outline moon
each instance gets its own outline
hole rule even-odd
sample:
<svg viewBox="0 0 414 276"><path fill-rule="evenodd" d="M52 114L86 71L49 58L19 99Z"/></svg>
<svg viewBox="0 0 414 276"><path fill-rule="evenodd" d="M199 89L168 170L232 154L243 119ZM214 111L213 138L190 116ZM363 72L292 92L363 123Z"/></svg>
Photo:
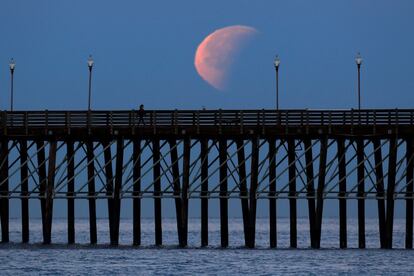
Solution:
<svg viewBox="0 0 414 276"><path fill-rule="evenodd" d="M258 33L256 29L252 27L240 25L235 25L219 29L208 35L199 45L196 51L194 63L196 69L201 78L215 88L222 91L226 89L229 72L234 61L238 54L253 36Z"/></svg>

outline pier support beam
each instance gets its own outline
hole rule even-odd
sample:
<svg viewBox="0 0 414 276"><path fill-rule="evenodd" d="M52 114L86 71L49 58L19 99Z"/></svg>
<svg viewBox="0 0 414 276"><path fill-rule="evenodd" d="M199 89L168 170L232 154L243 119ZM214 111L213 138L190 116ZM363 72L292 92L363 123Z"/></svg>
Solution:
<svg viewBox="0 0 414 276"><path fill-rule="evenodd" d="M393 237L394 203L395 182L396 180L396 167L397 149L396 138L390 138L389 152L389 156L388 165L389 165L388 172L387 199L386 227L386 248L391 249L393 244Z"/></svg>
<svg viewBox="0 0 414 276"><path fill-rule="evenodd" d="M248 248L255 248L255 240L256 218L256 209L257 203L256 194L258 183L259 151L258 142L259 138L255 136L252 140L252 154L251 163L250 192L249 196L250 200L249 205L249 241Z"/></svg>
<svg viewBox="0 0 414 276"><path fill-rule="evenodd" d="M374 152L375 162L376 178L377 194L378 216L379 224L380 248L386 248L386 230L385 232L386 226L385 203L384 196L385 198L384 185L384 177L383 168L382 155L381 142L378 138L373 140Z"/></svg>
<svg viewBox="0 0 414 276"><path fill-rule="evenodd" d="M345 143L344 139L339 138L337 142L338 150L338 167L339 189L339 234L340 240L339 244L341 249L347 248L347 211L346 192L347 188L346 179L346 160Z"/></svg>
<svg viewBox="0 0 414 276"><path fill-rule="evenodd" d="M208 139L201 139L200 141L201 153L200 151L201 157L201 246L204 247L208 245L208 165L209 167L208 160Z"/></svg>
<svg viewBox="0 0 414 276"><path fill-rule="evenodd" d="M225 248L228 247L228 194L227 188L228 190L227 179L227 141L224 139L219 139L219 157L220 167L219 171L220 187L220 213L221 247Z"/></svg>
<svg viewBox="0 0 414 276"><path fill-rule="evenodd" d="M133 245L137 246L141 245L141 197L140 199L141 188L141 140L134 140L133 143L133 194L134 198L133 199Z"/></svg>
<svg viewBox="0 0 414 276"><path fill-rule="evenodd" d="M153 148L153 168L154 190L154 208L155 230L155 246L162 246L162 220L161 197L161 178L160 173L161 169L160 158L160 143L158 139L152 140Z"/></svg>
<svg viewBox="0 0 414 276"><path fill-rule="evenodd" d="M90 244L97 244L97 235L96 214L96 210L95 187L95 177L94 156L94 152L93 141L89 140L86 144L87 152L87 163L88 187L88 191L89 215L90 237Z"/></svg>
<svg viewBox="0 0 414 276"><path fill-rule="evenodd" d="M29 243L29 205L28 194L29 196L28 187L28 164L27 141L20 141L20 170L21 188L21 192L22 200L21 198L22 228L22 243Z"/></svg>
<svg viewBox="0 0 414 276"><path fill-rule="evenodd" d="M104 165L106 180L106 194L108 198L107 200L108 210L108 219L109 225L110 243L112 245L117 245L115 234L115 223L116 225L114 198L114 181L112 161L112 156L110 143L107 141L103 141L102 146L104 150L104 160L105 164Z"/></svg>
<svg viewBox="0 0 414 276"><path fill-rule="evenodd" d="M65 143L67 144L67 183L68 181L67 188L67 197L68 195L67 204L67 213L68 219L67 217L68 229L68 244L75 244L75 216L74 193L75 182L74 177L75 172L74 157L75 159L74 152L74 144L72 140L69 140Z"/></svg>
<svg viewBox="0 0 414 276"><path fill-rule="evenodd" d="M47 183L46 169L45 146L43 141L36 141L37 153L38 170L39 182L39 192L41 207L42 226L43 242L46 243L48 238L47 239L47 234L46 209L46 201L45 197L46 193Z"/></svg>
<svg viewBox="0 0 414 276"><path fill-rule="evenodd" d="M323 194L325 186L326 167L327 151L327 138L321 138L320 155L320 159L318 179L317 196L317 202L315 217L316 230L315 245L314 243L315 248L320 248L321 234L322 225L323 207Z"/></svg>
<svg viewBox="0 0 414 276"><path fill-rule="evenodd" d="M365 237L365 184L365 180L364 151L364 142L361 138L356 140L357 154L357 169L358 191L358 244L359 248L366 248Z"/></svg>
<svg viewBox="0 0 414 276"><path fill-rule="evenodd" d="M275 195L276 197L276 142L273 138L269 140L269 198L269 229L270 247L273 248L277 247L277 224L276 215L277 211L276 200Z"/></svg>
<svg viewBox="0 0 414 276"><path fill-rule="evenodd" d="M288 162L289 170L288 168L289 180L289 192L290 226L290 248L297 248L297 216L296 193L296 168L295 161L296 157L295 152L295 143L294 139L290 138L287 140L288 146Z"/></svg>
<svg viewBox="0 0 414 276"><path fill-rule="evenodd" d="M173 179L173 186L174 194L175 208L177 227L178 239L180 247L184 247L183 235L182 230L183 230L182 225L182 210L181 191L180 178L179 165L177 145L175 139L172 139L169 141L170 149L171 164Z"/></svg>
<svg viewBox="0 0 414 276"><path fill-rule="evenodd" d="M43 244L50 244L51 242L52 225L53 211L53 199L54 187L55 175L56 161L57 141L50 141L49 151L48 166L47 181L45 195L46 196L45 200L44 231L43 230L44 237Z"/></svg>
<svg viewBox="0 0 414 276"><path fill-rule="evenodd" d="M238 164L238 168L240 191L240 196L242 212L243 222L244 238L245 246L248 246L249 242L249 203L247 187L246 180L247 182L246 173L246 163L243 140L237 140L236 143L237 148Z"/></svg>
<svg viewBox="0 0 414 276"><path fill-rule="evenodd" d="M118 245L119 243L120 220L121 202L120 193L122 189L123 162L124 150L124 141L121 137L117 140L117 144L116 167L115 180L114 195L114 199L113 197L114 203L114 232L113 241L110 242L114 245Z"/></svg>
<svg viewBox="0 0 414 276"><path fill-rule="evenodd" d="M414 187L413 182L414 164L414 160L413 140L409 138L406 142L406 163L407 161L406 170L406 181L407 185L406 190L406 228L405 249L413 249L413 198L412 200L413 194L413 189Z"/></svg>
<svg viewBox="0 0 414 276"><path fill-rule="evenodd" d="M184 138L183 161L183 182L181 198L181 215L182 223L181 221L182 233L182 244L179 246L185 247L187 246L188 234L188 193L190 181L190 158L191 142L189 138Z"/></svg>
<svg viewBox="0 0 414 276"><path fill-rule="evenodd" d="M0 199L0 213L1 229L2 237L1 242L4 243L9 242L9 201L8 197L9 187L9 182L8 178L9 171L8 167L9 167L8 155L9 153L8 140L2 139L0 142L0 151L1 149L0 156L0 195L2 196Z"/></svg>
<svg viewBox="0 0 414 276"><path fill-rule="evenodd" d="M305 152L306 172L307 182L306 189L307 187L308 205L309 226L310 232L310 239L312 248L316 248L315 241L316 228L315 227L315 215L316 211L315 206L315 201L314 178L313 157L312 148L312 144L310 139L304 139Z"/></svg>

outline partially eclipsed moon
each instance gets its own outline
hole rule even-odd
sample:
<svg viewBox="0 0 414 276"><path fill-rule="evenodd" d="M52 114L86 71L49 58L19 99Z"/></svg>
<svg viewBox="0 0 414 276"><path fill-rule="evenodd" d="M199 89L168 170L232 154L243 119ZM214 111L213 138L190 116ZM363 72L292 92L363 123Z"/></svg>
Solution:
<svg viewBox="0 0 414 276"><path fill-rule="evenodd" d="M210 34L201 42L196 51L194 64L199 75L207 82L218 90L225 90L229 71L232 64L237 54L252 36L257 33L256 29L246 26L236 25L219 29Z"/></svg>

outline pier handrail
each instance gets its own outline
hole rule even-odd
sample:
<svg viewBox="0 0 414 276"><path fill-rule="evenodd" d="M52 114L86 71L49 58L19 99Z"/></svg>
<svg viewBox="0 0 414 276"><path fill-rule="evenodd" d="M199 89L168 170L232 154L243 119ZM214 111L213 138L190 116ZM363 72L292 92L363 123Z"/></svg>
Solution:
<svg viewBox="0 0 414 276"><path fill-rule="evenodd" d="M117 110L107 111L103 110L85 111L58 111L48 110L0 112L0 128L36 128L45 127L49 128L58 127L72 128L97 127L106 127L111 128L115 127L160 126L241 126L301 126L306 125L310 126L361 125L413 125L414 109L366 109L360 110L356 109L344 110L315 110L303 109L281 110L218 110L146 110L141 121L138 110Z"/></svg>

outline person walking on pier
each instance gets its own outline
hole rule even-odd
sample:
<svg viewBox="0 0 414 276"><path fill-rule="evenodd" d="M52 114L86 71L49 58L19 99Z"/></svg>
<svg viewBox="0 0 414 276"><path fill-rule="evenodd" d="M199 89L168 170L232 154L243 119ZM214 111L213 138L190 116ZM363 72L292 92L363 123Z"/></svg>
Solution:
<svg viewBox="0 0 414 276"><path fill-rule="evenodd" d="M138 111L138 116L139 118L138 122L138 126L142 123L144 127L145 125L144 117L145 115L144 105L142 104L141 104Z"/></svg>

